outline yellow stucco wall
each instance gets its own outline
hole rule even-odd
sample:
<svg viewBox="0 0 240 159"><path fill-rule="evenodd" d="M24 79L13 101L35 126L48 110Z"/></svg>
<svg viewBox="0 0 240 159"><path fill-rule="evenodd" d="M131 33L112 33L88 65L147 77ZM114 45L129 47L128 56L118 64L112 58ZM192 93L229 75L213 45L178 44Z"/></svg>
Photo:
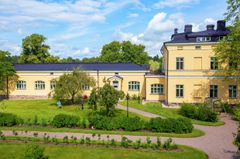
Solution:
<svg viewBox="0 0 240 159"><path fill-rule="evenodd" d="M154 75L156 76L152 75L154 76L146 76L146 100L151 101L164 101L165 99L166 88L165 87L165 78L164 76L160 76ZM163 85L164 93L162 94L152 94L151 91L151 85L153 84L161 84Z"/></svg>

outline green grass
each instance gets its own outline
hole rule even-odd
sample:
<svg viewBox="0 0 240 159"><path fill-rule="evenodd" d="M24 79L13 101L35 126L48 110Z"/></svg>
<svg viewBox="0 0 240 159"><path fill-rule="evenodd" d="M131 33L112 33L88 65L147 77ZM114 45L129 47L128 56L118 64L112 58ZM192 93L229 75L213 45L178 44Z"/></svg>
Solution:
<svg viewBox="0 0 240 159"><path fill-rule="evenodd" d="M161 116L168 118L175 118L184 117L178 113L179 111L179 109L169 108L163 108L161 107L161 103L147 103L144 105L138 103L138 101L132 100L130 100L129 103L129 107L130 107L142 110L148 112L160 115ZM225 123L221 121L213 122L208 122L202 121L191 119L192 123L195 124L209 126L219 126L224 124ZM128 102L124 101L119 104L121 104L126 106Z"/></svg>
<svg viewBox="0 0 240 159"><path fill-rule="evenodd" d="M84 110L81 109L81 105L73 105L63 106L61 109L57 108L55 100L49 100L51 99L48 100L14 100L4 101L4 105L6 108L3 112L11 113L15 114L23 119L25 120L23 121L33 120L36 115L38 118L38 123L41 123L42 119L46 120L47 121L51 121L55 115L62 113L63 114L73 115L80 116L80 118L87 118L87 114L92 110L87 108L89 107L85 103ZM144 120L148 120L150 119L133 113L128 114L131 116L138 116ZM126 112L122 110L117 110L116 113L118 115L126 115Z"/></svg>
<svg viewBox="0 0 240 159"><path fill-rule="evenodd" d="M126 131L115 131L97 130L86 129L68 128L61 128L43 127L0 127L0 130L13 130L18 131L16 130L23 131L32 131L51 132L66 132L81 133L94 134L92 133L99 134L111 134L128 135L147 136L151 136L168 137L185 138L189 138L203 136L205 133L203 131L196 129L194 129L192 133L185 134L167 133L158 133L146 131L132 131L134 132Z"/></svg>
<svg viewBox="0 0 240 159"><path fill-rule="evenodd" d="M52 145L48 145L42 144L44 145L40 145L45 148L45 154L51 159L65 159L67 158L72 159L76 158L87 159L104 159L102 158L111 159L152 159L160 158L169 159L208 159L205 153L196 149L184 146L179 146L181 151L177 152L171 151L164 151L144 150L124 149L106 148L94 147L74 146ZM0 143L0 149L1 159L8 159L12 158L17 159L23 159L25 149L26 149L27 144L4 143Z"/></svg>

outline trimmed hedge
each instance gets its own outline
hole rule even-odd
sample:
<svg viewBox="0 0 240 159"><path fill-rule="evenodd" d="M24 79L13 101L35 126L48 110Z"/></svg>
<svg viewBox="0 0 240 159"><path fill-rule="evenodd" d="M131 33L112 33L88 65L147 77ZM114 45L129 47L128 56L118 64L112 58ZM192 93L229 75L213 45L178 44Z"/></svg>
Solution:
<svg viewBox="0 0 240 159"><path fill-rule="evenodd" d="M61 114L57 114L59 115L56 115L53 119L51 123L52 125L58 128L65 127L77 127L79 125L80 119L79 117L71 115Z"/></svg>
<svg viewBox="0 0 240 159"><path fill-rule="evenodd" d="M193 119L204 121L212 122L216 122L218 120L217 115L217 113L213 111L208 107L204 105L198 105L200 106L185 103L181 106L180 113L180 114L186 117Z"/></svg>
<svg viewBox="0 0 240 159"><path fill-rule="evenodd" d="M134 131L143 129L145 123L138 117L110 117L104 116L97 114L91 114L89 117L89 121L91 126L95 127L96 129L113 130L118 130L120 129L128 131Z"/></svg>
<svg viewBox="0 0 240 159"><path fill-rule="evenodd" d="M0 113L0 126L12 126L20 124L23 124L23 120L15 115L10 113Z"/></svg>
<svg viewBox="0 0 240 159"><path fill-rule="evenodd" d="M151 119L147 126L148 129L154 132L158 132L175 133L181 134L186 133L191 133L193 129L193 126L190 120L185 118L171 119L173 118L166 119L158 118L155 118Z"/></svg>

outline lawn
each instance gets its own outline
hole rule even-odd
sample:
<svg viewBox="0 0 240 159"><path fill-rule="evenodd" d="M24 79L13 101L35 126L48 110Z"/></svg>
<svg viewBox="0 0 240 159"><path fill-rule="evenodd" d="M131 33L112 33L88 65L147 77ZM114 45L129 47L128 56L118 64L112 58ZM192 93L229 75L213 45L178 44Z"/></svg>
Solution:
<svg viewBox="0 0 240 159"><path fill-rule="evenodd" d="M158 158L171 159L207 159L207 158L206 154L202 152L192 148L184 146L179 146L179 148L183 151L176 152L172 151L172 152L163 151L145 150L123 149L110 148L90 147L79 146L47 145L40 145L44 147L45 147L45 154L50 157L48 158L51 159L65 159L67 158L72 159L76 158L87 159L104 159L102 158L111 159L154 159ZM26 146L26 144L3 143L0 143L0 149L1 159L8 159L12 158L17 159L23 159L24 153Z"/></svg>
<svg viewBox="0 0 240 159"><path fill-rule="evenodd" d="M85 105L85 110L82 110L80 105L76 105L64 106L60 109L56 107L56 101L52 100L11 100L7 101L4 101L4 106L5 104L6 108L4 112L12 113L17 115L22 118L26 121L31 120L33 120L36 115L38 117L38 121L41 125L42 118L48 121L51 121L54 116L61 113L66 114L75 115L80 116L83 120L83 118L87 118L87 112L88 114L91 110L86 108L89 106ZM192 133L186 134L164 133L154 133L146 131L126 132L128 131L116 131L94 130L89 129L67 128L63 128L43 127L39 127L29 126L27 127L0 127L0 130L15 130L40 131L63 132L74 132L83 133L110 134L117 134L128 135L151 136L158 136L177 137L181 137L185 138L192 137L196 137L204 135L204 132L200 131L201 130L194 129ZM144 120L146 121L150 119L133 113L129 113L130 116L138 116ZM117 115L126 115L126 111L117 109Z"/></svg>
<svg viewBox="0 0 240 159"><path fill-rule="evenodd" d="M161 107L161 103L147 103L144 105L138 103L138 101L134 100L130 100L129 103L129 107L130 107L142 110L148 112L154 113L167 118L175 118L184 117L178 113L179 111L179 109L169 108L163 108ZM192 123L194 124L210 126L219 126L224 124L225 123L221 121L215 122L208 122L196 120L191 119ZM124 101L119 104L121 104L126 106L128 102Z"/></svg>
<svg viewBox="0 0 240 159"><path fill-rule="evenodd" d="M41 123L42 119L46 120L47 121L51 121L55 115L62 113L65 114L80 116L81 119L86 118L88 113L92 110L87 108L89 107L85 103L84 110L81 109L81 105L74 105L64 106L61 108L57 108L55 100L49 100L51 99L48 100L14 100L4 101L4 105L6 109L1 111L15 114L20 117L25 121L32 120L37 116L38 118L38 122ZM138 116L144 120L148 120L148 118L141 116L136 114L130 113L130 116ZM121 110L117 110L117 115L125 115L126 113L125 111Z"/></svg>

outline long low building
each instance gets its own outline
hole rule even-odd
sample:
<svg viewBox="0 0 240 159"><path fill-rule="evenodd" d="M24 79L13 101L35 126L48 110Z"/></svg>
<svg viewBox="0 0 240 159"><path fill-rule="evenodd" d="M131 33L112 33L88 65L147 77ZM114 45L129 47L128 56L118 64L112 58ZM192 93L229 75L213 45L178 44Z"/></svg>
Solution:
<svg viewBox="0 0 240 159"><path fill-rule="evenodd" d="M217 59L213 50L220 39L229 34L224 21L219 21L218 20L216 30L214 25L207 25L206 30L198 32L192 32L192 25L186 25L183 33L178 33L178 29L175 29L170 41L164 43L161 49L163 57L163 66L162 73L158 74L151 74L148 65L141 65L129 63L100 63L56 64L15 64L14 66L20 79L16 82L16 89L10 93L10 98L48 98L49 94L54 88L56 84L53 79L57 78L66 72L72 71L75 68L80 68L88 73L96 79L97 87L102 87L106 79L116 90L121 90L132 95L140 96L146 101L161 101L168 104L175 103L181 103L185 102L194 103L202 103L208 98L220 100L231 104L235 104L239 103L239 83L240 77L239 75L233 76L227 79ZM84 94L89 95L92 88L86 85Z"/></svg>

